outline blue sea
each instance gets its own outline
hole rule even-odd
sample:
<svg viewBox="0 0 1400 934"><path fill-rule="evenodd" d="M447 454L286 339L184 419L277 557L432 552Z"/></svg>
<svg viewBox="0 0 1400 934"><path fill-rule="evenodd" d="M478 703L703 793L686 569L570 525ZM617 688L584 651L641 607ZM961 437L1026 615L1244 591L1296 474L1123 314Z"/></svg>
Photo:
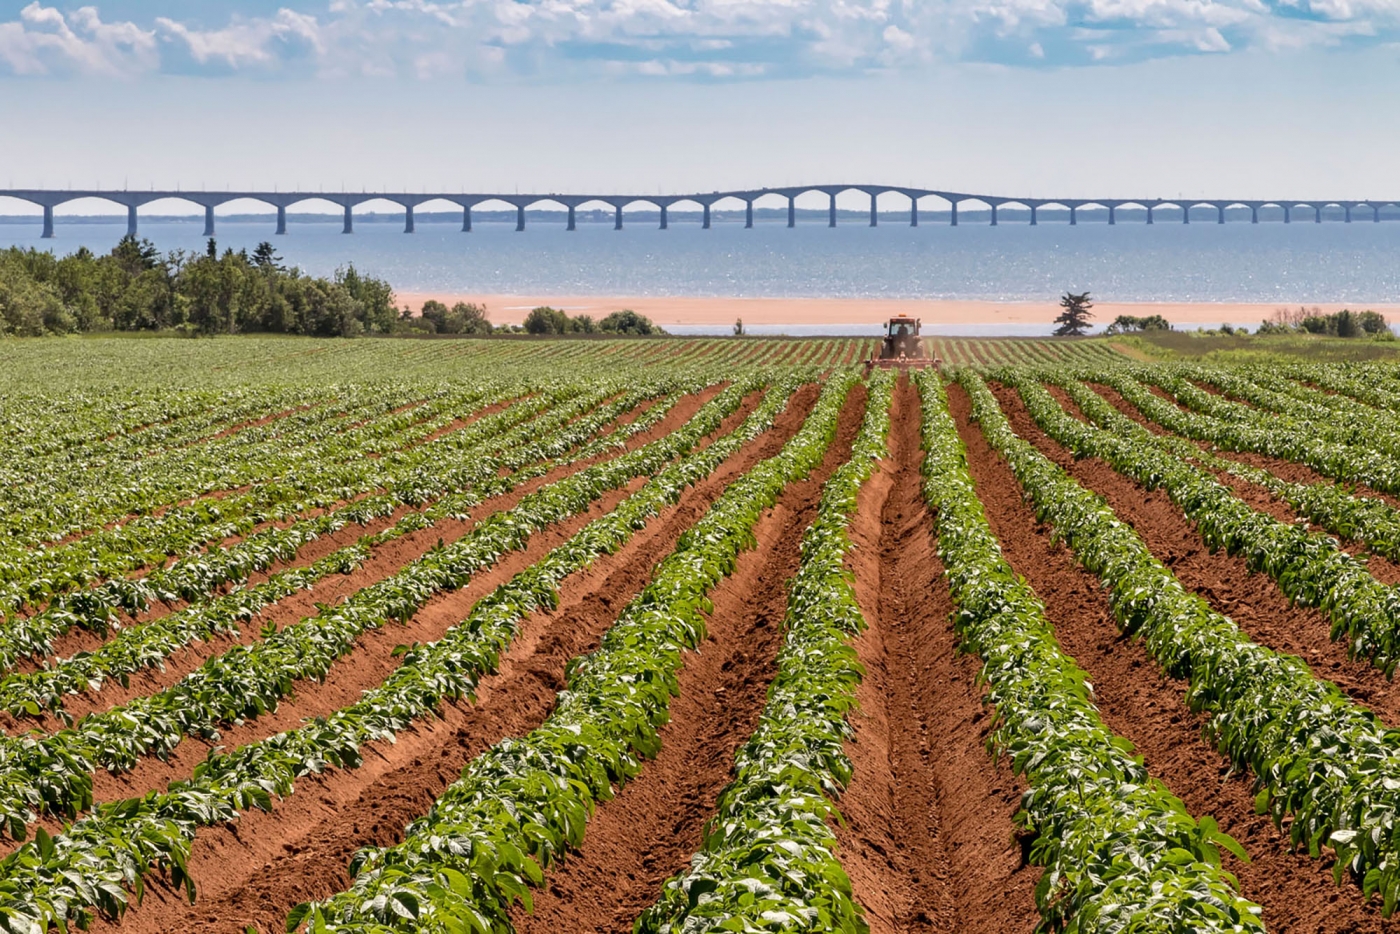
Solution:
<svg viewBox="0 0 1400 934"><path fill-rule="evenodd" d="M967 218L957 228L931 220L914 229L892 216L875 228L854 220L830 230L822 220L802 218L792 230L780 221L760 221L752 230L727 219L704 231L693 219L673 217L668 230L658 230L654 219L628 217L624 231L614 231L610 223L580 223L577 232L566 232L561 220L532 218L522 233L512 223L477 220L472 233L461 233L459 220L418 219L415 234L404 234L401 221L357 219L354 235L342 235L339 219L290 220L288 235L275 237L273 218L219 221L218 248L253 248L259 241L272 240L285 261L322 276L349 262L407 292L664 296L910 298L1048 302L1068 290L1091 292L1097 301L1261 302L1288 305L1343 302L1358 305L1400 302L1400 222L1207 223L1083 222L1073 228L1060 219L1043 219L1038 226L1006 221L996 227ZM41 240L39 222L0 222L0 246L13 244L68 252L83 246L106 252L125 232L125 220L76 222L60 219L55 240ZM140 233L164 250L204 251L202 220L143 219Z"/></svg>

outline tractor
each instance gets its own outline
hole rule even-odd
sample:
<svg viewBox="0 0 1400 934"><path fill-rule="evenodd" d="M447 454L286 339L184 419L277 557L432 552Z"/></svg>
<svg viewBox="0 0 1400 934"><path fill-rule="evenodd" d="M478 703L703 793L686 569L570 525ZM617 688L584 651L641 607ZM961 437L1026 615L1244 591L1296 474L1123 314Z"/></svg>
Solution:
<svg viewBox="0 0 1400 934"><path fill-rule="evenodd" d="M940 360L925 356L920 335L921 320L903 314L889 318L878 357L872 357L865 362L868 371L875 367L908 369L932 366L936 368L942 364Z"/></svg>

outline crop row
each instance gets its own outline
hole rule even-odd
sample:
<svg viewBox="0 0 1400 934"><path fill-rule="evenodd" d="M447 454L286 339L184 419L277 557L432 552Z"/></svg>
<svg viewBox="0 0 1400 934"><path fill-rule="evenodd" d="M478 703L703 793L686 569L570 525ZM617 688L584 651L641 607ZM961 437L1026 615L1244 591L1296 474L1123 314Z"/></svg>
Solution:
<svg viewBox="0 0 1400 934"><path fill-rule="evenodd" d="M388 492L356 498L321 515L298 520L285 527L272 525L253 532L249 527L254 520L272 518L268 513L244 514L232 522L204 522L192 527L179 517L163 516L142 527L143 547L115 553L111 547L125 529L99 533L70 547L27 553L21 562L38 574L10 584L11 601L44 607L37 615L61 618L63 630L74 627L105 632L120 613L138 614L158 601L196 601L214 594L220 586L239 582L278 561L292 560L304 545L353 521L370 521L401 506L421 504L442 493L441 475L460 467L462 460L478 461L493 447L530 434L531 425L504 431L518 421L528 421L530 406L517 412L510 409L476 423L451 438L445 436L416 449L411 458L378 468L366 481ZM603 401L607 392L585 396L533 421L540 431L549 431ZM193 549L167 566L159 566L164 554L178 551L191 532L216 542L201 552ZM330 486L313 495L336 503L346 499L344 486ZM157 564L148 574L131 578L114 575L145 564ZM275 508L274 516L306 500L286 497ZM240 541L224 547L219 540L239 531L252 531ZM432 471L423 477L425 465ZM42 560L42 569L32 568Z"/></svg>
<svg viewBox="0 0 1400 934"><path fill-rule="evenodd" d="M110 466L104 470L73 471L70 475L23 475L11 489L24 491L25 504L8 504L0 520L6 534L5 553L98 528L103 524L156 510L179 500L287 476L328 463L349 463L382 451L398 448L451 423L459 398L478 399L481 391L471 388L440 391L430 400L406 393L400 397L368 397L355 409L316 408L223 439L173 451L166 456Z"/></svg>
<svg viewBox="0 0 1400 934"><path fill-rule="evenodd" d="M1366 895L1381 893L1383 913L1389 915L1400 898L1400 737L1330 683L1316 678L1304 662L1249 641L1234 623L1188 589L1154 557L1133 528L1119 519L1102 499L1083 488L1033 446L1013 433L991 392L976 374L964 371L957 378L972 398L974 415L992 447L1004 456L1042 521L1048 522L1070 547L1081 565L1104 581L1114 617L1124 632L1142 637L1149 652L1170 676L1190 680L1187 699L1193 709L1208 712L1207 737L1239 767L1251 770L1260 789L1256 805L1280 824L1293 817L1286 829L1293 843L1317 857L1327 845L1336 852L1335 874L1355 873Z"/></svg>
<svg viewBox="0 0 1400 934"><path fill-rule="evenodd" d="M1193 411L1183 419L1160 412L1174 423L1166 426L1178 433L1197 440L1207 441L1224 450L1257 453L1305 464L1323 475L1344 482L1362 482L1384 492L1400 492L1400 458L1362 446L1347 443L1347 439L1359 440L1354 433L1338 438L1317 422L1302 423L1284 416L1263 416L1233 421L1220 417L1225 414L1238 415L1243 408L1206 392L1185 380L1163 374L1155 374L1150 378ZM1098 378L1137 404L1144 393L1151 396L1134 377L1147 377L1146 371L1133 374L1106 369Z"/></svg>
<svg viewBox="0 0 1400 934"><path fill-rule="evenodd" d="M863 672L850 641L866 627L844 560L851 547L847 529L861 488L885 454L895 373L876 371L871 377L863 422L848 459L824 484L816 519L803 536L800 568L790 585L782 646L759 724L735 758L735 778L723 791L689 870L666 881L660 899L635 922L635 934L679 934L684 931L812 930L859 934L867 930L854 900L849 879L835 854L836 837L828 822L837 816L833 800L852 779L852 766L843 746L852 733L846 718L855 705L855 691Z"/></svg>
<svg viewBox="0 0 1400 934"><path fill-rule="evenodd" d="M1065 390L1071 399L1092 422L1114 433L1161 447L1172 455L1196 461L1213 471L1225 472L1259 486L1285 502L1300 515L1342 538L1363 543L1375 553L1400 561L1400 511L1378 498L1354 495L1334 482L1288 482L1267 470L1219 456L1175 435L1155 435L1142 428L1072 376L1058 371L1047 371L1041 376Z"/></svg>
<svg viewBox="0 0 1400 934"><path fill-rule="evenodd" d="M110 529L101 529L57 547L18 551L0 564L0 580L4 581L3 599L12 609L41 608L55 596L146 567L161 565L170 556L191 555L210 543L251 533L261 525L297 516L307 508L317 508L360 495L375 488L389 488L411 475L409 471L444 451L482 441L542 411L550 403L533 399L520 402L503 411L395 456L363 460L358 485L344 471L308 470L298 473L295 484L280 484L228 497L199 500L152 515L139 517ZM487 405L510 398L511 390L460 400L465 406Z"/></svg>
<svg viewBox="0 0 1400 934"><path fill-rule="evenodd" d="M1174 377L1214 387L1230 399L1239 401L1227 402L1217 397L1217 404L1236 413L1240 420L1250 421L1281 416L1309 426L1320 426L1326 439L1334 442L1371 448L1393 455L1400 454L1400 434L1390 422L1389 413L1358 402L1346 396L1333 396L1297 383L1261 367L1244 370L1190 366L1173 367Z"/></svg>
<svg viewBox="0 0 1400 934"><path fill-rule="evenodd" d="M345 600L251 645L236 645L164 691L84 718L74 727L45 736L0 738L0 815L14 835L22 837L25 824L44 811L70 816L92 805L91 774L98 766L114 771L129 769L145 754L167 755L187 734L215 738L220 724L253 718L275 707L298 680L323 677L336 660L352 650L359 634L390 621L407 621L435 594L460 588L476 573L494 564L503 554L522 548L535 531L582 511L600 496L684 452L717 427L755 385L743 383L729 387L680 430L631 452L583 469L523 497L515 507L483 517L464 537L426 553L395 574L353 594Z"/></svg>
<svg viewBox="0 0 1400 934"><path fill-rule="evenodd" d="M44 709L62 714L63 695L99 689L105 680L159 665L178 648L219 633L237 636L240 626L274 603L311 586L333 573L349 573L369 559L379 546L435 524L441 518L462 516L481 499L505 492L556 467L596 455L612 444L649 428L668 411L668 405L657 406L642 417L568 457L562 456L629 409L633 398L626 397L583 418L571 421L552 432L540 433L546 426L536 421L525 426L533 441L522 434L499 454L466 459L466 463L443 462L433 479L439 499L424 509L405 514L386 530L366 536L321 558L310 565L278 572L263 583L202 602L122 631L96 650L57 660L34 672L13 673L0 680L0 708L15 714L35 715ZM38 638L51 642L53 632L37 627L53 617L49 612L0 629L0 653L11 653L21 644L33 649ZM328 517L361 522L392 513L400 502L393 495L362 499ZM419 485L415 496L426 492Z"/></svg>
<svg viewBox="0 0 1400 934"><path fill-rule="evenodd" d="M651 582L621 612L596 651L569 663L566 686L545 723L522 738L504 740L474 759L425 816L410 824L402 844L359 851L352 865L353 887L325 901L300 906L287 921L289 930L307 922L311 931L509 932L508 909L517 898L529 903L529 886L541 883L545 869L581 843L592 807L638 773L657 750L684 651L698 646L705 636L710 589L734 570L740 553L755 546L753 526L790 482L803 478L820 463L835 433L845 399L857 377L846 371L827 380L808 420L777 456L761 462L729 486L655 570Z"/></svg>
<svg viewBox="0 0 1400 934"><path fill-rule="evenodd" d="M554 606L562 579L619 547L686 488L709 474L726 458L771 426L801 377L796 375L770 390L763 403L735 431L655 473L641 489L474 605L470 613L436 642L407 648L401 667L351 705L297 729L209 757L189 781L173 783L168 791L101 806L58 838L38 837L11 856L0 873L13 887L0 886L0 907L36 923L83 921L88 908L116 918L126 907L128 886L139 896L145 875L160 864L194 896L194 882L183 869L197 827L228 820L250 807L271 808L271 795L290 796L299 777L331 767L357 768L364 743L391 738L414 722L433 713L443 700L471 696L481 675L493 670L523 617L541 606ZM727 400L710 403L716 413L728 407ZM701 423L685 427L695 441Z"/></svg>
<svg viewBox="0 0 1400 934"><path fill-rule="evenodd" d="M1079 457L1100 457L1120 472L1148 488L1161 488L1194 524L1208 546L1241 556L1252 570L1261 571L1277 582L1291 601L1319 608L1331 618L1333 639L1344 639L1349 654L1367 659L1390 674L1400 662L1400 591L1377 580L1361 562L1340 548L1335 539L1277 519L1248 505L1206 470L1172 455L1145 430L1125 418L1124 435L1106 431L1071 417L1047 391L1027 373L1007 369L996 374L1017 388L1037 426Z"/></svg>
<svg viewBox="0 0 1400 934"><path fill-rule="evenodd" d="M1193 819L1182 802L1148 774L1126 740L1111 733L1097 715L1086 674L1060 650L1037 594L1008 566L978 498L942 385L936 374L923 374L918 382L923 399L926 498L936 514L938 544L956 608L955 625L965 649L981 657L988 702L997 708L992 743L1029 782L1017 820L1034 836L1029 858L1046 869L1035 895L1047 930L1067 929L1084 934L1137 930L1238 932L1263 929L1259 907L1240 896L1233 878L1220 868L1221 847L1243 857L1243 851L1208 818ZM1020 440L985 420L986 397L973 394L988 441L1005 452ZM984 389L974 372L960 371L965 386Z"/></svg>

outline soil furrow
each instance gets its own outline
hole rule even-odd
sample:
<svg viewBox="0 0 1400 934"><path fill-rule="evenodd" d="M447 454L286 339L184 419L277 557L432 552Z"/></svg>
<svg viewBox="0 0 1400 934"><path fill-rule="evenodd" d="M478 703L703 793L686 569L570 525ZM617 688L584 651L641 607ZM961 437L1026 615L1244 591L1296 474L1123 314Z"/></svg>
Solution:
<svg viewBox="0 0 1400 934"><path fill-rule="evenodd" d="M841 858L873 934L968 932L975 934L1028 934L1040 919L1032 896L1041 871L1024 863L1012 822L1024 785L1003 762L993 762L984 745L993 721L976 680L980 666L976 658L959 652L950 619L952 604L935 547L933 521L921 493L918 395L907 381L896 390L891 420L891 455L862 491L853 528L852 566L857 594L869 628L854 644L867 671L858 691L859 708L852 718L855 736L845 745L854 765L854 779L839 802L845 824L836 826Z"/></svg>
<svg viewBox="0 0 1400 934"><path fill-rule="evenodd" d="M446 703L441 718L401 733L396 743L370 746L361 768L302 778L293 797L278 802L271 813L249 812L235 825L208 828L197 834L190 865L201 886L197 905L187 905L181 893L159 885L148 886L146 901L119 925L106 926L123 934L190 929L241 934L248 925L280 934L287 913L300 901L328 896L349 885L348 861L359 847L398 843L406 823L424 813L474 756L505 737L525 734L541 722L553 706L568 660L593 648L624 605L646 584L659 557L673 549L681 534L699 518L728 484L763 458L774 455L800 427L816 398L816 386L800 389L772 429L724 462L710 477L685 492L678 504L662 512L615 554L601 556L590 568L566 580L557 609L528 616L502 660L499 672L482 678L475 702Z"/></svg>
<svg viewBox="0 0 1400 934"><path fill-rule="evenodd" d="M1136 530L1156 558L1171 569L1184 586L1198 593L1216 610L1232 618L1250 638L1274 650L1297 655L1307 662L1318 676L1330 680L1351 697L1376 712L1385 722L1400 724L1400 689L1367 661L1349 659L1344 646L1330 640L1330 620L1318 609L1292 605L1273 580L1263 573L1252 573L1243 558L1209 550L1193 525L1162 490L1148 491L1098 458L1075 461L1069 452L1038 429L1014 389L993 388L1015 431L1066 470L1082 485L1104 497L1118 516Z"/></svg>
<svg viewBox="0 0 1400 934"><path fill-rule="evenodd" d="M392 622L361 634L351 652L337 661L323 681L302 681L275 711L223 730L218 743L208 743L190 736L166 759L146 756L132 770L116 775L100 771L94 778L94 796L97 801L125 799L188 777L213 745L231 749L299 726L305 719L326 715L357 700L364 689L378 684L400 664L393 653L397 645L434 640L467 615L476 601L568 539L589 522L602 515L644 484L646 478L638 477L621 489L607 492L586 511L534 534L525 549L504 555L495 565L475 576L465 588L433 597L406 625ZM732 430L761 399L761 393L755 393L721 425L721 432ZM535 482L506 496L490 512L509 508L539 483ZM420 552L430 548L438 539L430 528L419 534L431 536L418 542ZM259 636L256 625L244 628L244 639L251 641ZM301 602L314 604L315 598L308 593L293 598ZM581 468L571 465L562 469L566 474ZM474 515L490 514L474 509Z"/></svg>
<svg viewBox="0 0 1400 934"><path fill-rule="evenodd" d="M1269 489L1224 470L1200 464L1201 468L1208 471L1221 483L1229 487L1234 494L1253 508L1287 524L1305 523L1308 530L1316 534L1333 535L1328 530L1305 519L1288 503L1274 494ZM1354 553L1365 553L1370 572L1381 581L1392 586L1400 582L1400 565L1381 555L1373 553L1364 541L1343 540L1344 547ZM1135 421L1159 436L1175 437L1164 428L1148 421L1119 395L1114 393L1114 398L1104 398ZM1069 413L1082 421L1087 421L1082 412L1065 391L1057 386L1047 385L1047 389ZM1203 442L1192 442L1208 454L1221 454L1212 450L1210 445ZM1280 477L1277 471L1267 467L1263 469ZM1103 392L1106 387L1092 386L1095 390ZM1324 478L1321 482L1325 486L1331 482Z"/></svg>
<svg viewBox="0 0 1400 934"><path fill-rule="evenodd" d="M704 824L713 814L719 794L732 778L734 755L757 724L776 665L786 607L788 583L800 565L800 537L815 517L823 482L847 457L861 422L866 391L862 385L852 390L841 417L840 428L821 465L805 480L791 485L754 530L758 546L740 557L735 572L713 591L708 638L699 650L686 656L680 675L680 695L671 703L669 723L661 729L662 750L613 800L599 805L589 823L583 846L548 873L545 887L535 895L533 914L518 906L511 917L520 934L573 931L630 933L635 918L657 898L664 880L687 867L691 856L700 848Z"/></svg>
<svg viewBox="0 0 1400 934"><path fill-rule="evenodd" d="M1335 886L1329 862L1290 851L1287 834L1275 828L1270 817L1254 814L1252 777L1232 770L1229 761L1201 739L1202 716L1192 713L1184 701L1187 682L1166 678L1138 640L1121 636L1112 618L1106 592L1097 578L1080 568L1069 549L1053 539L1049 526L1038 523L1010 469L990 448L979 430L969 422L970 401L955 383L948 392L979 496L1010 565L1032 585L1043 602L1061 647L1089 674L1101 716L1108 727L1133 743L1153 776L1180 797L1194 816L1210 815L1249 852L1251 862L1244 864L1227 856L1227 868L1238 876L1244 896L1263 906L1265 923L1273 934L1353 934L1400 931L1400 923L1381 921L1378 903L1364 904L1356 885ZM1040 445L1047 441L1028 425L1023 409L1013 421L1016 432ZM1151 524L1136 526L1145 539L1154 532Z"/></svg>
<svg viewBox="0 0 1400 934"><path fill-rule="evenodd" d="M133 674L126 688L116 681L108 682L101 692L69 698L66 707L74 717L111 707L170 687L206 661L236 645L260 640L259 629L270 621L280 628L317 613L317 604L335 604L361 589L394 574L436 545L438 541L453 541L468 533L482 517L511 508L529 493L594 464L638 448L679 428L721 389L712 387L684 399L658 424L628 440L626 448L562 466L526 482L510 492L481 501L464 520L446 518L427 528L411 533L377 548L372 558L349 575L335 574L273 605L243 626L239 638L222 636L185 647L166 660L165 669L149 669ZM361 535L390 526L400 515L365 527L355 526L324 538L335 542L323 548L321 540L311 544L319 556L354 542ZM755 393L722 425L721 432L736 426L759 402L762 394ZM50 717L40 723L41 729L58 729L58 719ZM84 633L95 642L89 650L103 641L96 634ZM0 724L9 719L0 714ZM258 575L255 583L267 575Z"/></svg>

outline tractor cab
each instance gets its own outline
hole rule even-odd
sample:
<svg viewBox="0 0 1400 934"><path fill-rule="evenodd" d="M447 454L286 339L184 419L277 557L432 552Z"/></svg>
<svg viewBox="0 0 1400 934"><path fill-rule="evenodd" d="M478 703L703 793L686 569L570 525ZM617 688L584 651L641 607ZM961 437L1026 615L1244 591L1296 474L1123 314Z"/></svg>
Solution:
<svg viewBox="0 0 1400 934"><path fill-rule="evenodd" d="M936 361L927 358L924 354L920 333L921 320L904 315L898 315L888 319L878 358L867 360L867 369L877 366L884 368L899 367L903 368L936 365Z"/></svg>

